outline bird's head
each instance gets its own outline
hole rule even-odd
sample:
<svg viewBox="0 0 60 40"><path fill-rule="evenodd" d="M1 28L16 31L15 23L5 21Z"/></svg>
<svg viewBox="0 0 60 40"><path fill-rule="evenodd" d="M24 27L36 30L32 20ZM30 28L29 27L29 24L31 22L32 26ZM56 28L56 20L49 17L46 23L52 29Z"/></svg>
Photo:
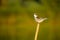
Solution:
<svg viewBox="0 0 60 40"><path fill-rule="evenodd" d="M37 17L36 13L34 13L34 17Z"/></svg>

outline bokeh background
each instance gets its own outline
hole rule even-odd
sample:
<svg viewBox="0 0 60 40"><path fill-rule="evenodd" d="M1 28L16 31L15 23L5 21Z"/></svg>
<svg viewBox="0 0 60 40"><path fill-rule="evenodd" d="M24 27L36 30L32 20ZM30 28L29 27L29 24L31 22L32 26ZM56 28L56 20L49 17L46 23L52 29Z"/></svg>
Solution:
<svg viewBox="0 0 60 40"><path fill-rule="evenodd" d="M33 16L34 13L38 14L40 18L41 17L45 17L49 18L40 24L40 28L38 36L38 40L60 40L60 0L0 0L0 40L34 40L35 32L37 24L35 21L35 20Z"/></svg>

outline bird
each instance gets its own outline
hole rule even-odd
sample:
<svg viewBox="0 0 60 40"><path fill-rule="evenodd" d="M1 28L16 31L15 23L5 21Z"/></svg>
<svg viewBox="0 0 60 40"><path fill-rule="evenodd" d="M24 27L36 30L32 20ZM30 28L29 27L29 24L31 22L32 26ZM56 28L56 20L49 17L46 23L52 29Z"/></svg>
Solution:
<svg viewBox="0 0 60 40"><path fill-rule="evenodd" d="M48 18L39 18L37 14L35 12L34 14L34 18L36 22L40 23L47 19Z"/></svg>

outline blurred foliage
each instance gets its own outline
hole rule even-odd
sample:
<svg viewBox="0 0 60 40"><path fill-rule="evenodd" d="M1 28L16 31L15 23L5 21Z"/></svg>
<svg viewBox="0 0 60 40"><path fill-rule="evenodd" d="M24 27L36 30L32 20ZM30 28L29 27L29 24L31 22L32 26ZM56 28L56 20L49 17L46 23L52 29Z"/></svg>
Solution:
<svg viewBox="0 0 60 40"><path fill-rule="evenodd" d="M34 19L33 14L36 13L40 16L38 17L47 17L48 18L45 22L41 23L41 26L39 31L38 40L60 40L60 0L0 0L0 40L34 40L35 32L37 23L36 23Z"/></svg>

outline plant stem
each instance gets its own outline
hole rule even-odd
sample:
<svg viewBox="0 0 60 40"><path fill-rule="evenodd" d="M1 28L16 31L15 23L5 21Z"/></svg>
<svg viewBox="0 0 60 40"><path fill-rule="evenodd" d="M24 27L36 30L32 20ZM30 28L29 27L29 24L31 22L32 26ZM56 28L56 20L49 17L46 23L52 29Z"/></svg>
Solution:
<svg viewBox="0 0 60 40"><path fill-rule="evenodd" d="M37 40L37 38L39 30L39 22L37 25L35 36L34 40Z"/></svg>

